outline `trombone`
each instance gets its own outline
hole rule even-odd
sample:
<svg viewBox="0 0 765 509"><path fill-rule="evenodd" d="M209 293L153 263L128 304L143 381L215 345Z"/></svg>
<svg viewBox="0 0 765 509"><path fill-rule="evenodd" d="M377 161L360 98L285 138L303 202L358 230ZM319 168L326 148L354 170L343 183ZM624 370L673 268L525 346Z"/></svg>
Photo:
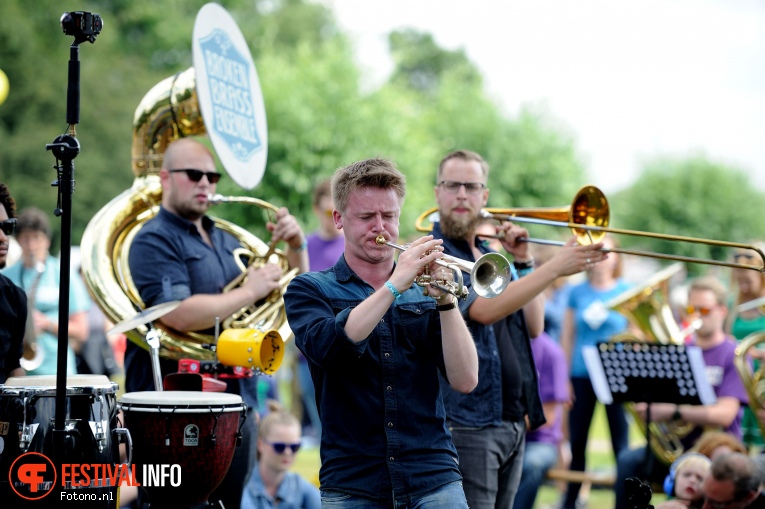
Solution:
<svg viewBox="0 0 765 509"><path fill-rule="evenodd" d="M584 186L579 190L570 206L541 208L490 208L482 209L480 214L482 218L542 225L569 228L577 238L577 242L582 245L600 242L607 233L630 235L676 241L750 250L755 251L760 257L762 264L747 264L686 256L618 248L604 249L602 251L693 263L698 263L765 272L765 253L756 246L739 243L615 228L608 227L610 214L608 202L601 190L594 186ZM437 213L437 208L433 207L417 217L415 226L418 231L426 233L432 231L432 222ZM529 238L522 241L540 244L563 246L565 242L543 239Z"/></svg>
<svg viewBox="0 0 765 509"><path fill-rule="evenodd" d="M435 279L427 272L417 277L414 281L420 286L433 286L451 294L458 298L467 299L468 289L464 286L462 272L466 272L470 274L473 288L480 297L491 298L498 296L504 290L511 280L511 276L508 259L498 253L486 253L475 262L471 262L445 254L441 259L434 260L436 263L451 270L454 274L454 281ZM381 235L376 238L377 245L386 245L402 251L406 250L408 246L401 245L388 241Z"/></svg>

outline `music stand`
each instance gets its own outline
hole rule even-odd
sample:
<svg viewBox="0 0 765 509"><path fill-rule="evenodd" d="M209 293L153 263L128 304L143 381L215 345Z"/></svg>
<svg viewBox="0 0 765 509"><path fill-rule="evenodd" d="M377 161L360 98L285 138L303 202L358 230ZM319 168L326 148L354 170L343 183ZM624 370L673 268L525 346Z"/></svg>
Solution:
<svg viewBox="0 0 765 509"><path fill-rule="evenodd" d="M694 405L708 405L716 402L716 396L705 374L705 365L700 347L695 346L638 342L604 342L594 346L583 346L583 354L595 394L602 404L644 402L649 404L646 414L646 465L650 456L650 403L668 403Z"/></svg>

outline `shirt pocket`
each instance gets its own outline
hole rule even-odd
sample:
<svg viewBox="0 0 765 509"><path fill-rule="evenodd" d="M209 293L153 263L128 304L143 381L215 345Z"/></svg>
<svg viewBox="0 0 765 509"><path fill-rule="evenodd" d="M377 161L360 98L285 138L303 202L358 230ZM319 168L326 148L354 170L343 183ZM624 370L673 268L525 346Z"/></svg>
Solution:
<svg viewBox="0 0 765 509"><path fill-rule="evenodd" d="M187 268L188 278L188 283L192 295L201 293L206 294L213 294L220 293L223 289L217 276L218 272L208 258L196 251L190 250L184 255L184 262Z"/></svg>
<svg viewBox="0 0 765 509"><path fill-rule="evenodd" d="M435 338L429 338L431 319L432 314L435 309L435 302L431 302L423 302L404 304L398 306L398 313L404 335L410 343L414 345L421 344L431 344Z"/></svg>

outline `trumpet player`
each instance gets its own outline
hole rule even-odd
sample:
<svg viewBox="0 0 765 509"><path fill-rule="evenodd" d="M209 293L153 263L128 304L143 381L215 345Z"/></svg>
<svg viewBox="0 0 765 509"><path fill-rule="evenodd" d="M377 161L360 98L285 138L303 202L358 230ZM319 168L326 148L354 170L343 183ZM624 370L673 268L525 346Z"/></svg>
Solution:
<svg viewBox="0 0 765 509"><path fill-rule="evenodd" d="M160 320L177 331L209 331L215 324L216 316L222 321L235 312L267 296L280 285L281 267L268 263L257 269L250 267L246 281L240 286L222 294L225 285L241 274L232 252L241 245L234 237L216 227L206 213L210 206L208 195L214 193L221 174L217 173L213 156L203 144L191 138L182 138L170 144L165 153L159 176L162 186L162 203L158 215L146 223L136 236L129 253L129 265L137 290L147 307L176 300L183 302ZM233 461L222 483L210 497L210 502L221 500L227 508L239 508L246 480L255 461L255 419L251 412L242 429L244 437L241 447L237 447ZM267 225L275 241L284 240L288 246L286 255L291 265L307 271L307 255L305 251L305 238L295 218L283 207L277 214L276 223ZM154 390L150 358L147 352L132 342L128 342L125 357L127 392ZM250 412L257 406L256 377L227 380L227 392L241 395ZM177 362L161 359L162 375L178 371Z"/></svg>
<svg viewBox="0 0 765 509"><path fill-rule="evenodd" d="M469 393L477 384L478 364L474 343L451 294L426 285L427 296L413 281L426 269L436 272L441 266L433 263L442 257L441 240L426 236L415 240L394 262L394 249L376 242L379 235L394 243L398 238L400 213L405 195L405 178L389 160L371 158L337 170L332 179L335 227L344 229L345 251L334 267L297 276L285 292L285 308L297 345L309 362L322 424L320 477L322 502L338 509L413 507L425 509L467 509L456 452L446 428L443 403L439 393L439 372L456 392Z"/></svg>
<svg viewBox="0 0 765 509"><path fill-rule="evenodd" d="M20 366L27 313L27 299L24 291L0 273L0 384L4 384L8 377L24 375L24 371ZM0 269L5 268L9 243L9 239L15 230L15 203L6 185L0 182Z"/></svg>
<svg viewBox="0 0 765 509"><path fill-rule="evenodd" d="M499 296L490 299L479 297L472 288L460 309L476 342L480 369L477 389L468 394L460 393L445 385L442 389L448 425L458 452L466 496L471 509L512 508L522 472L525 432L543 425L545 420L538 392L537 376L532 356L530 338L541 334L544 324L544 290L558 278L582 271L605 258L601 243L577 247L573 239L549 261L536 270L527 245L521 239L529 237L526 230L511 223L496 226L496 232L502 235L501 246L513 257L517 276ZM480 210L487 205L489 194L487 184L489 165L478 153L461 150L445 155L438 168L435 193L440 219L433 229L434 238L443 239L444 252L452 256L473 261L490 250L475 233L482 221Z"/></svg>

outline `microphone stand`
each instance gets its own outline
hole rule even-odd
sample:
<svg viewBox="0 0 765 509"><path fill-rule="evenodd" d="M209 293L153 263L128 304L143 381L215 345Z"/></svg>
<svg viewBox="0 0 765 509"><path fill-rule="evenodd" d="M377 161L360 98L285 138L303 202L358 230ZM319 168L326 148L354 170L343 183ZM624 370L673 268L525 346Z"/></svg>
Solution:
<svg viewBox="0 0 765 509"><path fill-rule="evenodd" d="M51 150L56 160L57 179L50 184L58 189L57 206L53 214L62 218L60 249L60 275L58 329L58 343L56 377L55 415L53 435L54 464L63 462L69 432L65 429L66 409L67 356L69 339L69 304L71 249L72 197L75 185L73 160L79 155L80 145L76 137L75 125L79 123L80 105L80 77L79 44L86 41L93 43L96 35L79 33L70 47L70 59L68 64L67 121L69 125L67 133L60 135L50 144L46 144L46 150Z"/></svg>

